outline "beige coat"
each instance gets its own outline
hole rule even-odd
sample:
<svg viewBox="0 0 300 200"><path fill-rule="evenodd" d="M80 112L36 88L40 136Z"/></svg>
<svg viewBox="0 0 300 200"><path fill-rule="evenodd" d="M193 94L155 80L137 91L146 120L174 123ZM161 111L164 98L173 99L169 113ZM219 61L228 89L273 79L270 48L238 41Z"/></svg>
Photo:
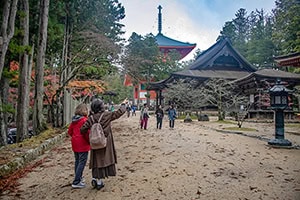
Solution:
<svg viewBox="0 0 300 200"><path fill-rule="evenodd" d="M117 159L112 132L111 125L111 121L112 121L119 118L124 114L126 110L125 107L121 107L121 108L114 112L104 111L104 113L100 122L103 128L104 132L104 133L107 137L107 144L106 148L97 150L91 150L90 164L89 168L101 168L109 166L113 164L117 163ZM93 119L95 120L92 120L91 115L88 119L83 125L80 130L82 134L87 134L88 130L91 128L92 124L99 120L99 118L102 112L100 113L93 114Z"/></svg>

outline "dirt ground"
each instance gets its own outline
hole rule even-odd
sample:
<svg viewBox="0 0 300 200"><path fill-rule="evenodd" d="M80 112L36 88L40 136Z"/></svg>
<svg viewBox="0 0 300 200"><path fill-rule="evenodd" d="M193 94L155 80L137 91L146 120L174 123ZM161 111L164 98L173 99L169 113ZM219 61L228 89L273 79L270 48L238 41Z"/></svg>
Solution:
<svg viewBox="0 0 300 200"><path fill-rule="evenodd" d="M41 157L45 159L42 165L38 167L19 181L20 185L18 191L11 193L6 191L0 198L4 200L19 199L36 199L40 200L55 199L72 199L136 200L144 199L149 200L186 200L203 199L207 200L216 199L239 199L246 200L259 199L300 200L300 149L292 149L274 148L267 145L266 139L274 138L274 124L244 123L244 127L255 127L257 131L240 134L234 134L215 131L233 124L226 124L222 125L214 122L200 122L184 123L180 120L176 120L174 130L169 130L167 118L165 119L162 130L156 130L155 118L151 116L148 130L141 130L138 126L138 112L136 117L129 117L123 116L118 120L112 123L113 131L118 158L118 175L104 180L105 187L99 191L93 189L90 183L91 179L91 172L86 165L84 173L87 187L83 189L72 189L71 184L73 177L73 167L74 159L69 139L67 139L61 144ZM285 137L295 145L300 145L300 135L298 129L286 128Z"/></svg>

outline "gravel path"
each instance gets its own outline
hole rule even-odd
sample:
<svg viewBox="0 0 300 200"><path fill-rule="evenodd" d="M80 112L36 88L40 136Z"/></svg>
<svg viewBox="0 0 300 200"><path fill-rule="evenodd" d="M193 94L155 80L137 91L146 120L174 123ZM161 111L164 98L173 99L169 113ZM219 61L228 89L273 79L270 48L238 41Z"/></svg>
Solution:
<svg viewBox="0 0 300 200"><path fill-rule="evenodd" d="M104 180L106 186L99 191L92 189L90 182L91 171L86 167L84 173L87 185L85 189L72 189L71 184L73 176L73 164L74 160L70 142L68 138L61 144L39 158L44 160L43 164L36 168L26 176L19 180L20 186L17 192L5 192L0 198L4 200L21 199L66 199L73 199L138 200L142 199L151 200L157 199L161 200L228 199L261 199L300 200L300 149L282 149L269 147L266 141L258 137L274 138L273 124L244 123L244 127L254 127L259 131L246 133L250 138L242 134L232 134L216 131L232 125L222 125L211 122L200 122L184 123L178 119L175 123L175 130L170 130L165 118L162 131L155 128L155 119L151 116L148 130L142 130L138 128L138 113L136 117L124 117L112 123L118 158L118 175ZM295 145L300 145L300 134L285 134ZM298 130L288 130L294 132Z"/></svg>

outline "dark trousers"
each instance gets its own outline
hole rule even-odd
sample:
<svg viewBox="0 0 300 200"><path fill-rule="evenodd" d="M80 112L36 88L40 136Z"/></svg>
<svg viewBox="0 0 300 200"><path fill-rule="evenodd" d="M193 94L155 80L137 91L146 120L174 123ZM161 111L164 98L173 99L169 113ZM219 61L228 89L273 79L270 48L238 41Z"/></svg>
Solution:
<svg viewBox="0 0 300 200"><path fill-rule="evenodd" d="M140 122L141 128L142 130L142 128L147 129L148 118L146 117L142 119L141 120L141 124Z"/></svg>
<svg viewBox="0 0 300 200"><path fill-rule="evenodd" d="M72 184L76 185L77 184L81 181L82 176L84 168L86 164L88 156L88 152L74 152L75 160L75 176L74 180Z"/></svg>
<svg viewBox="0 0 300 200"><path fill-rule="evenodd" d="M133 111L132 112L132 116L136 116L136 114L135 110Z"/></svg>
<svg viewBox="0 0 300 200"><path fill-rule="evenodd" d="M169 120L169 126L170 128L174 128L175 120Z"/></svg>
<svg viewBox="0 0 300 200"><path fill-rule="evenodd" d="M162 125L162 118L157 117L157 130L158 128L161 129Z"/></svg>

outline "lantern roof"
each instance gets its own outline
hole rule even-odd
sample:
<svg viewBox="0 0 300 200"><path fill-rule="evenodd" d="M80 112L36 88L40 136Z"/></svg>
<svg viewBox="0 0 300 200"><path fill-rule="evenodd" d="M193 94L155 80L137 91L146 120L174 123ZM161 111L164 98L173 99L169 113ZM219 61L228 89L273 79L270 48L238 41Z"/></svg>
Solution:
<svg viewBox="0 0 300 200"><path fill-rule="evenodd" d="M278 79L275 85L270 89L269 88L269 92L274 93L284 92L289 93L293 92L293 91L287 88L281 83L280 79Z"/></svg>

